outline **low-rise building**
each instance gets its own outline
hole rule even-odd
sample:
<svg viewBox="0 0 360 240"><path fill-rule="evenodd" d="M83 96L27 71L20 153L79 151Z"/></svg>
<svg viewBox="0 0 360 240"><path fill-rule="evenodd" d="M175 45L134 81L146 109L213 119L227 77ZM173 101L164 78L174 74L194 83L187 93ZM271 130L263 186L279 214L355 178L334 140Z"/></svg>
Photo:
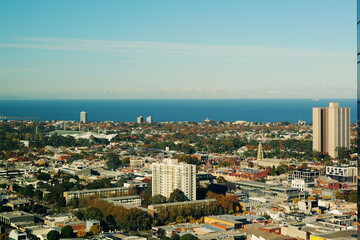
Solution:
<svg viewBox="0 0 360 240"><path fill-rule="evenodd" d="M13 212L4 212L0 213L0 221L8 224L20 222L30 222L34 223L35 219L34 215L21 211L15 211Z"/></svg>
<svg viewBox="0 0 360 240"><path fill-rule="evenodd" d="M114 196L128 193L129 189L130 188L122 187L117 187L113 188L108 188L94 189L86 190L70 191L64 192L63 195L65 198L67 203L70 199L77 197L78 198L79 198L87 196L98 195L101 197L110 197Z"/></svg>

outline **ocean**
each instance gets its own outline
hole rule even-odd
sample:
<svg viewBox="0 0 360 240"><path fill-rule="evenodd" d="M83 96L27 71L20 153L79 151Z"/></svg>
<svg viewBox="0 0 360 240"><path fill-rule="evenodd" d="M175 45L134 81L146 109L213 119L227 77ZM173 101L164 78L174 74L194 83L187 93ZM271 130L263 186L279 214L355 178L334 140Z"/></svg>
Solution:
<svg viewBox="0 0 360 240"><path fill-rule="evenodd" d="M136 117L141 116L145 117L152 116L154 122L177 121L175 122L187 121L203 122L206 118L217 121L234 121L241 120L255 122L279 122L283 121L296 122L300 120L308 122L312 122L312 107L327 107L329 102L336 101L340 103L340 107L351 107L351 122L357 122L356 109L356 99L342 99L336 100L322 99L318 101L313 101L309 99L219 99L186 100L182 100L0 100L0 116L23 117L38 117L37 121L58 120L72 120L79 121L80 111L87 111L89 121L105 121L132 122L136 121Z"/></svg>

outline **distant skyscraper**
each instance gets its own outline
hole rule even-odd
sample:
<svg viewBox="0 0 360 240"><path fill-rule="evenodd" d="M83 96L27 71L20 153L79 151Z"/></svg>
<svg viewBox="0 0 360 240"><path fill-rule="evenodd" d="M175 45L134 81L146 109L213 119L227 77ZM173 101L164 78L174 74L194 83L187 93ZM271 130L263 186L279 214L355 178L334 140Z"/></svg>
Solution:
<svg viewBox="0 0 360 240"><path fill-rule="evenodd" d="M152 123L153 121L152 117L150 116L149 115L146 119L147 123Z"/></svg>
<svg viewBox="0 0 360 240"><path fill-rule="evenodd" d="M138 118L137 116L137 123L140 124L143 122L143 116L139 116Z"/></svg>
<svg viewBox="0 0 360 240"><path fill-rule="evenodd" d="M339 107L339 103L331 102L328 107L318 108L313 108L313 150L315 150L324 153L328 153L332 157L337 158L337 148L340 147L350 148L350 108Z"/></svg>
<svg viewBox="0 0 360 240"><path fill-rule="evenodd" d="M80 113L80 122L85 123L87 122L87 112L83 111L81 112Z"/></svg>
<svg viewBox="0 0 360 240"><path fill-rule="evenodd" d="M257 156L257 160L260 160L264 158L264 154L262 146L261 142L260 144L259 142Z"/></svg>
<svg viewBox="0 0 360 240"><path fill-rule="evenodd" d="M151 169L152 167L152 195L154 196L160 194L168 198L172 192L176 189L181 190L189 200L196 200L196 166L191 164L187 164L183 162L179 163L177 159L164 159L162 163L153 163Z"/></svg>

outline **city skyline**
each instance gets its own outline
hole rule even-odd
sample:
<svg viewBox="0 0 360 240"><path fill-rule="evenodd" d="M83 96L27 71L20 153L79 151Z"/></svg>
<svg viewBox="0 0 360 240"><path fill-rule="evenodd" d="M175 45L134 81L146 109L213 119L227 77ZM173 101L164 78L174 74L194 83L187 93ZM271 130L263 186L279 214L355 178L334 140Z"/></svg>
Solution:
<svg viewBox="0 0 360 240"><path fill-rule="evenodd" d="M355 59L356 37L355 26L356 12L355 1L304 1L297 3L282 0L272 1L257 0L251 2L229 1L221 4L215 1L143 2L107 1L107 5L99 1L63 1L59 3L44 1L31 2L14 1L0 3L0 18L3 23L0 29L0 76L2 83L0 98L61 99L170 99L305 98L356 98L356 77Z"/></svg>

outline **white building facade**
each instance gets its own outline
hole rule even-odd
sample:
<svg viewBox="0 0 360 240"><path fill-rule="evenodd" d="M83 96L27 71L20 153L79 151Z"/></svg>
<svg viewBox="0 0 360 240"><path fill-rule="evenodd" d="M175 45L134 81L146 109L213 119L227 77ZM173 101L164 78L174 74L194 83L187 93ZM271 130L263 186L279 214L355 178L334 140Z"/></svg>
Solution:
<svg viewBox="0 0 360 240"><path fill-rule="evenodd" d="M327 176L340 182L356 182L356 178L358 173L357 168L356 166L326 166L326 173L325 171L326 176Z"/></svg>
<svg viewBox="0 0 360 240"><path fill-rule="evenodd" d="M80 122L82 123L86 123L87 121L87 112L83 111L81 112L80 113Z"/></svg>
<svg viewBox="0 0 360 240"><path fill-rule="evenodd" d="M187 164L182 162L179 163L177 159L165 159L160 163L153 163L151 169L152 167L152 195L162 195L168 198L172 192L176 189L181 190L190 201L196 200L196 166L191 164Z"/></svg>

